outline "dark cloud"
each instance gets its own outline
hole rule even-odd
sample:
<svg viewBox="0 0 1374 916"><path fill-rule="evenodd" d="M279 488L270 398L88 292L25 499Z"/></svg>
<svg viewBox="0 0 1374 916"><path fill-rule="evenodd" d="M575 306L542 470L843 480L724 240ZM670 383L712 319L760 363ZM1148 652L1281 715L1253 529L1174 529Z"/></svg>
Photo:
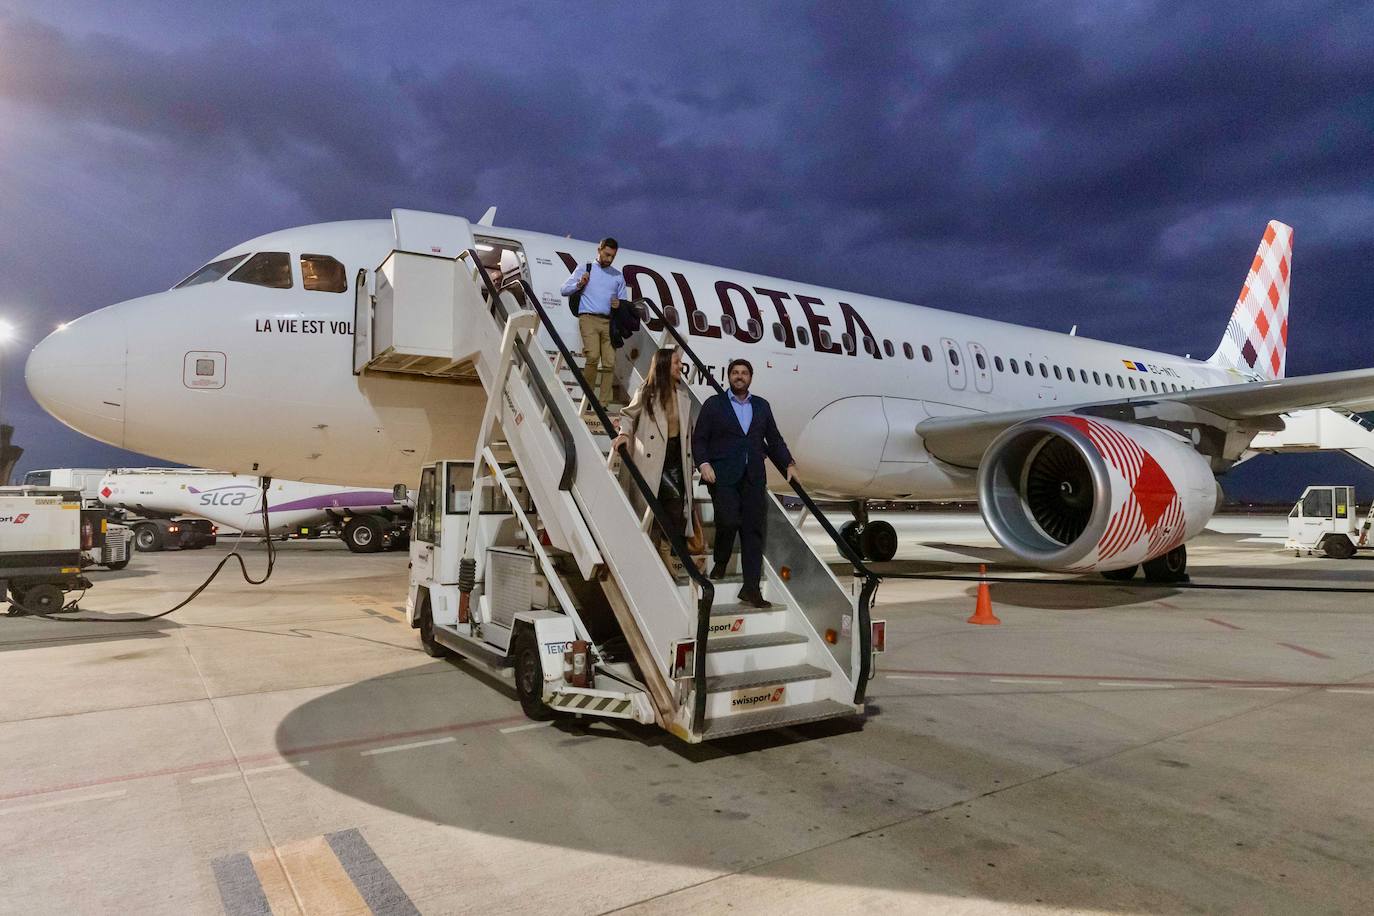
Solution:
<svg viewBox="0 0 1374 916"><path fill-rule="evenodd" d="M584 238L614 232L626 245L951 309L1201 355L1214 347L1266 219L1281 218L1297 227L1290 372L1367 366L1366 315L1374 284L1364 266L1374 241L1374 7L1369 4L712 3L605 7L543 3L400 5L383 13L350 4L305 3L290 10L250 0L231 18L212 3L155 1L114 12L100 4L0 18L0 183L7 219L0 231L0 272L11 286L2 308L19 311L32 340L58 320L173 282L213 253L262 231L321 220L380 216L396 205L471 214L499 203L502 223ZM74 450L80 439L34 413L12 356L4 374L7 408L45 442ZM51 268L57 246L83 252L82 271Z"/></svg>

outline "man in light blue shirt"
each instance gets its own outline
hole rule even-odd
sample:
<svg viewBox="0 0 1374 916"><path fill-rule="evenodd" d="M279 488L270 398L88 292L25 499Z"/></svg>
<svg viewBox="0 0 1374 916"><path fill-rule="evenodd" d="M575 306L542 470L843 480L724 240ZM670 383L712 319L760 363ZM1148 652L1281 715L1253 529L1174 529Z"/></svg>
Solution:
<svg viewBox="0 0 1374 916"><path fill-rule="evenodd" d="M621 300L626 299L626 286L621 272L611 266L618 252L618 242L613 238L605 238L599 243L596 262L578 267L562 285L561 294L565 296L580 296L577 312L585 358L584 377L590 387L598 388L598 396L603 404L609 404L612 395L614 352L610 330L612 310L620 307Z"/></svg>

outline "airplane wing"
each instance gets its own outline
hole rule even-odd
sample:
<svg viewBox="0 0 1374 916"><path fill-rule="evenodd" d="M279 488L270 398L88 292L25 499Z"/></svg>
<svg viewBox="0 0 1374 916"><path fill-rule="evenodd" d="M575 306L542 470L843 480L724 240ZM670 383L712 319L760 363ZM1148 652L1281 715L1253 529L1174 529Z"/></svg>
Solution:
<svg viewBox="0 0 1374 916"><path fill-rule="evenodd" d="M1146 416L1174 419L1222 419L1263 429L1281 429L1280 414L1312 408L1332 407L1355 411L1374 410L1374 369L1363 369L1218 387L1092 403L1045 407L1025 410L931 418L918 423L915 432L922 437L927 451L944 462L964 467L977 467L988 445L1002 430L1021 422L1045 415L1080 414L1131 420Z"/></svg>

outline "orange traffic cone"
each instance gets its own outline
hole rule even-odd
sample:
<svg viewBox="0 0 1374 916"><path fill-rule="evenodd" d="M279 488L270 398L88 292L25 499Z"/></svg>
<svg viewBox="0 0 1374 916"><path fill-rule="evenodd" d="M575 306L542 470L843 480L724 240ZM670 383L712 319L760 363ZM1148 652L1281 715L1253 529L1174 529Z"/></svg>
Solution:
<svg viewBox="0 0 1374 916"><path fill-rule="evenodd" d="M980 565L980 580L977 591L976 604L974 614L966 621L971 624L984 625L1000 625L1001 621L993 613L990 596L990 590L986 581L981 578L986 576L986 565Z"/></svg>

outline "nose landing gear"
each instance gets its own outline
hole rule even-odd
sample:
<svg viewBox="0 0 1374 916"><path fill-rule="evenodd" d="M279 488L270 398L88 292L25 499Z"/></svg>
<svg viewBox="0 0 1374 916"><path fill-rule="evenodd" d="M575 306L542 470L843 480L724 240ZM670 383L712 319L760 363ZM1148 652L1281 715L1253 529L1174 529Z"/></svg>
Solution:
<svg viewBox="0 0 1374 916"><path fill-rule="evenodd" d="M898 539L895 529L890 523L881 520L869 521L866 503L860 501L852 504L851 509L856 518L841 526L840 533L848 545L864 559L879 562L885 562L894 558L898 547Z"/></svg>

